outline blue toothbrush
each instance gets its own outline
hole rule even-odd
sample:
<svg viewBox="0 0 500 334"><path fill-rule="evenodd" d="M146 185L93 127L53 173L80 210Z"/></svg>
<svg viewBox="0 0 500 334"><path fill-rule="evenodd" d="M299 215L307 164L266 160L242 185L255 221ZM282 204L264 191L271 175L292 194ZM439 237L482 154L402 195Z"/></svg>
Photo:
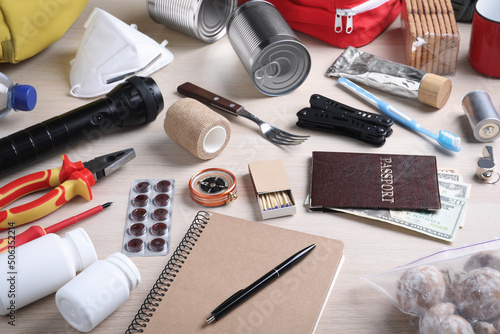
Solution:
<svg viewBox="0 0 500 334"><path fill-rule="evenodd" d="M445 130L440 130L438 135L426 129L414 120L393 106L381 100L346 78L342 77L338 79L339 84L345 87L377 108L384 113L398 122L437 141L442 147L455 152L459 152L461 139L457 136L450 132Z"/></svg>

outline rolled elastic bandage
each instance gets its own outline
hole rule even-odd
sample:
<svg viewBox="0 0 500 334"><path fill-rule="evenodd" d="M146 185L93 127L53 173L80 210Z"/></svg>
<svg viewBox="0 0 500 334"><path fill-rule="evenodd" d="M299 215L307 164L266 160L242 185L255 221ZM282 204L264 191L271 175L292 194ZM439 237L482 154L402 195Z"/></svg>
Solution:
<svg viewBox="0 0 500 334"><path fill-rule="evenodd" d="M222 152L228 143L231 131L229 121L225 118L198 101L191 98L183 98L170 106L166 113L164 124L165 133L172 139L194 155L203 160L208 160L216 157Z"/></svg>

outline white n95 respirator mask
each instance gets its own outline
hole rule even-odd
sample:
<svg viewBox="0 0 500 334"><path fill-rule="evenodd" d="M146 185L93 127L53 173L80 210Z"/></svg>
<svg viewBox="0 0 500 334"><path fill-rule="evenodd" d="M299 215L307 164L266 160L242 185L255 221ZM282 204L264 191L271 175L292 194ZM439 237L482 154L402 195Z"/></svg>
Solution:
<svg viewBox="0 0 500 334"><path fill-rule="evenodd" d="M75 58L71 61L70 80L71 88L70 93L76 97L88 98L104 94L133 75L147 76L170 63L174 58L172 53L166 49L166 40L160 44L144 34L138 31L136 26L127 24L99 8L95 8L84 25L86 29Z"/></svg>

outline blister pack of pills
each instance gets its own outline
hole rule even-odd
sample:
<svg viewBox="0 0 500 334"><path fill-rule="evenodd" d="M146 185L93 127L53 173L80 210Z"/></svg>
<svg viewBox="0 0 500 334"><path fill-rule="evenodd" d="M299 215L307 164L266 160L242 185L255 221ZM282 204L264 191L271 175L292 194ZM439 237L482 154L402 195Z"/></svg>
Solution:
<svg viewBox="0 0 500 334"><path fill-rule="evenodd" d="M140 179L134 181L131 186L126 220L122 253L128 256L156 256L165 255L169 253L170 233L172 221L172 212L171 211L174 191L174 180L170 179Z"/></svg>

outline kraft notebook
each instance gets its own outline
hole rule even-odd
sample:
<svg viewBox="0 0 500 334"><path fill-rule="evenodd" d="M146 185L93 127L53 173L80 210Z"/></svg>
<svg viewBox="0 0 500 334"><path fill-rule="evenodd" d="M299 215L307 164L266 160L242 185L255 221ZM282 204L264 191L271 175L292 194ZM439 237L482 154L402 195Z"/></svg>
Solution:
<svg viewBox="0 0 500 334"><path fill-rule="evenodd" d="M327 152L312 152L312 159L310 201L309 206L311 210L325 208L369 208L373 209L434 210L440 208L440 199L436 160L435 156L386 154Z"/></svg>
<svg viewBox="0 0 500 334"><path fill-rule="evenodd" d="M214 213L199 211L184 238L171 257L128 329L127 333L170 333L260 333L313 333L332 289L343 260L343 243L340 241ZM314 250L295 266L222 318L210 324L206 324L206 319L214 308L237 291L246 287L290 256L313 243L317 244ZM156 307L154 298L162 298Z"/></svg>

